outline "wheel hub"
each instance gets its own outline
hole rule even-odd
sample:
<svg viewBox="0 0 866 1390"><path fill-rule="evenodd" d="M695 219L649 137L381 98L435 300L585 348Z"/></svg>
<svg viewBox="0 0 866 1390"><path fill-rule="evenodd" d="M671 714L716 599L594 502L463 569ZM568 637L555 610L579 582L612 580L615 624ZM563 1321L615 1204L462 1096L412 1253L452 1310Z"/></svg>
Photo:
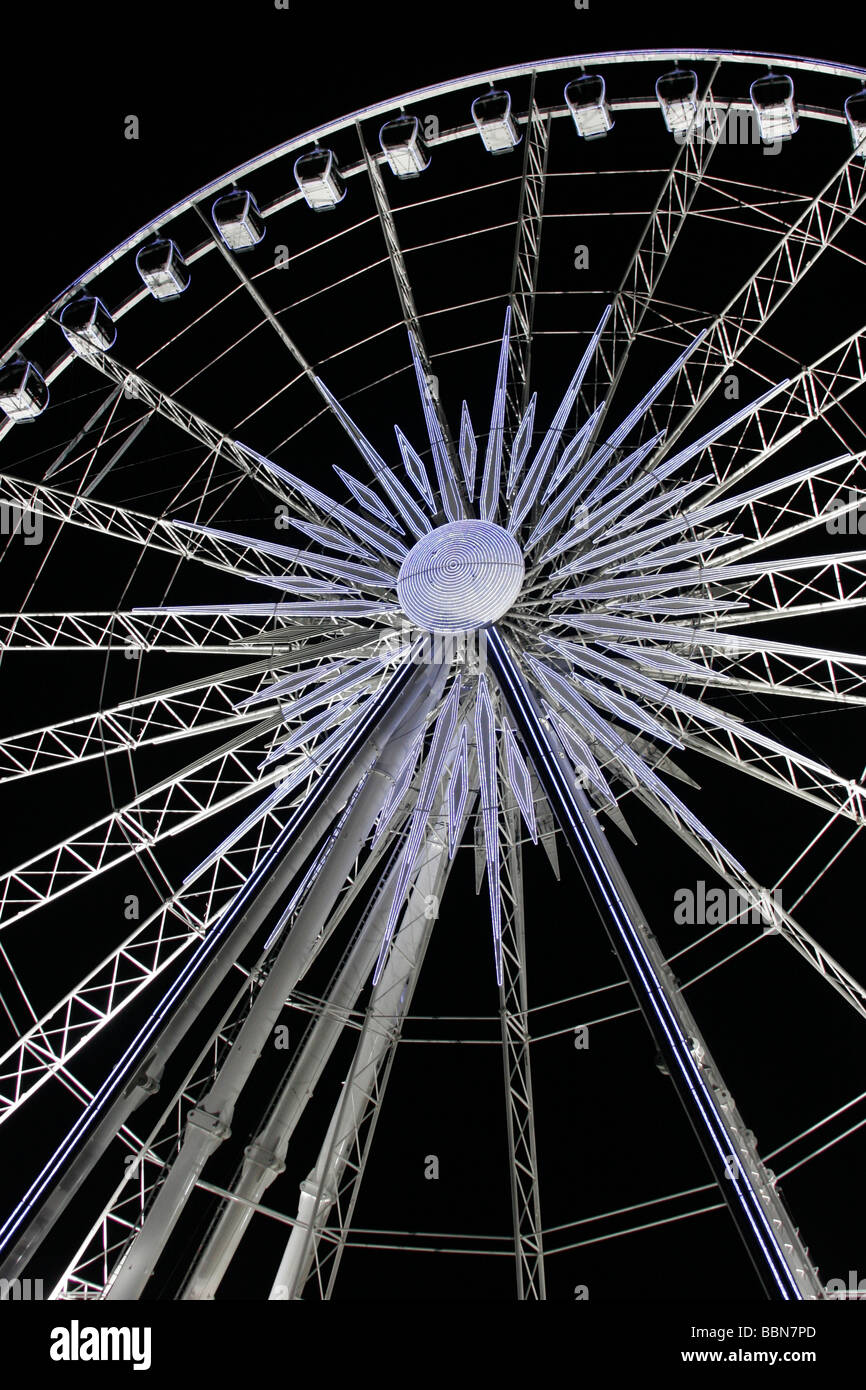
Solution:
<svg viewBox="0 0 866 1390"><path fill-rule="evenodd" d="M398 595L404 612L417 626L430 631L468 631L488 626L504 615L516 600L522 586L525 570L522 552L511 534L496 524L479 520L466 520L446 524L426 535L410 550L401 567L398 579Z"/></svg>

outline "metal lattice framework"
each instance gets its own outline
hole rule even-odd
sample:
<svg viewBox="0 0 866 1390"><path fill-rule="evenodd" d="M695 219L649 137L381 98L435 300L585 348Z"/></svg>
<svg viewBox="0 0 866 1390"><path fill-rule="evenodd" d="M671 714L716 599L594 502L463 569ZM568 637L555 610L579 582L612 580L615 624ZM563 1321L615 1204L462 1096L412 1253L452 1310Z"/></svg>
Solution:
<svg viewBox="0 0 866 1390"><path fill-rule="evenodd" d="M513 1258L519 1299L544 1299L572 1234L598 1220L623 1239L636 1209L660 1225L726 1207L770 1298L823 1298L821 1277L686 1002L686 988L770 951L799 990L858 1023L866 1014L857 947L809 910L855 854L866 819L864 769L848 741L844 767L810 746L789 712L849 731L866 699L864 667L845 614L866 602L864 348L866 149L842 108L866 72L802 59L776 59L795 77L801 131L781 150L756 140L749 91L768 55L698 51L584 55L467 77L353 114L284 144L190 196L99 261L8 349L2 364L40 363L51 401L28 426L0 424L0 487L10 599L0 622L3 675L19 700L0 736L0 784L41 807L29 841L0 872L0 1124L19 1137L56 1111L30 1186L1 1229L4 1279L27 1270L86 1180L109 1153L125 1157L98 1210L85 1207L54 1298L138 1298L163 1270L175 1230L198 1231L198 1249L170 1296L214 1299L249 1228L285 1224L283 1256L263 1273L263 1298L331 1297L349 1250L433 1250ZM473 859L476 893L487 879L496 1006L485 1013L502 1056L511 1234L464 1234L358 1227L358 1207L388 1086L424 1015L412 1013L422 972L466 859ZM546 1224L537 1047L575 1032L579 999L600 1029L640 1011L711 1174L693 1211L637 1191L615 1211ZM542 848L556 876L565 847L617 959L583 993L535 1002L536 912L523 878ZM735 904L723 922L678 951L652 926L617 852L650 835L681 845ZM784 861L748 857L717 812L733 794L755 796L784 833ZM606 73L612 129L599 141L579 140L561 85L583 71ZM170 237L192 278L174 304L158 305L134 272L137 251ZM333 146L347 194L320 217L292 169L300 153ZM676 136L651 87L674 58L697 69L693 111ZM493 85L512 94L500 129L511 157L489 159L467 102ZM829 1138L785 1171L835 1149L846 1104L820 1114L820 1094L781 1154L821 1128ZM418 121L404 152L419 180L401 183L378 127L399 112ZM309 1017L278 1078L259 1059L284 1017ZM307 1102L344 1067L309 1168ZM48 669L79 703L58 716L27 694ZM65 312L93 296L112 329L75 338ZM262 1112L243 1137L232 1179L224 1163L240 1101ZM211 207L249 187L259 202L227 231ZM97 923L76 952L41 953L70 920ZM298 1212L267 1188L305 1165ZM732 952L722 929L744 920L758 929ZM628 983L635 1003L606 1013L605 992ZM575 236L601 267L581 285ZM110 894L130 904L118 931L105 916Z"/></svg>

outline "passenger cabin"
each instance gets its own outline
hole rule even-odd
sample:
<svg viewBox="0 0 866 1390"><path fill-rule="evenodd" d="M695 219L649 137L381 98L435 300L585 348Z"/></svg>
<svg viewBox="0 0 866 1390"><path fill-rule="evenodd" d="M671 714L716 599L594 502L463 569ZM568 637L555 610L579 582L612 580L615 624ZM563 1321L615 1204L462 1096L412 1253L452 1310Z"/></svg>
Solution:
<svg viewBox="0 0 866 1390"><path fill-rule="evenodd" d="M42 413L48 404L49 396L48 386L34 364L18 357L0 369L0 406L8 418L16 422L33 420Z"/></svg>
<svg viewBox="0 0 866 1390"><path fill-rule="evenodd" d="M415 178L429 166L430 156L420 134L419 123L416 116L402 115L382 125L379 136L381 148L393 173L400 179Z"/></svg>
<svg viewBox="0 0 866 1390"><path fill-rule="evenodd" d="M521 140L511 113L511 96L507 91L491 90L478 97L473 101L471 109L472 118L480 134L486 150L492 154L502 154L514 149Z"/></svg>
<svg viewBox="0 0 866 1390"><path fill-rule="evenodd" d="M318 146L297 159L294 165L295 180L309 207L317 211L333 209L345 196L346 190L334 157L329 149Z"/></svg>
<svg viewBox="0 0 866 1390"><path fill-rule="evenodd" d="M697 98L698 82L696 73L691 70L677 68L659 78L655 85L656 96L668 131L673 134L687 131L695 122L698 108Z"/></svg>
<svg viewBox="0 0 866 1390"><path fill-rule="evenodd" d="M113 345L117 334L111 315L99 299L91 296L82 296L65 304L60 314L60 326L71 347L78 353L86 353L93 350L106 351Z"/></svg>
<svg viewBox="0 0 866 1390"><path fill-rule="evenodd" d="M176 298L187 289L190 282L190 275L184 260L173 240L160 238L142 246L136 256L136 267L143 282L153 297L159 300Z"/></svg>
<svg viewBox="0 0 866 1390"><path fill-rule="evenodd" d="M257 245L264 237L265 225L254 197L247 190L233 190L214 201L212 209L212 218L221 238L230 250L241 251Z"/></svg>
<svg viewBox="0 0 866 1390"><path fill-rule="evenodd" d="M799 122L794 103L794 92L793 81L789 76L771 73L751 83L750 94L757 117L761 141L766 144L789 139L798 130Z"/></svg>
<svg viewBox="0 0 866 1390"><path fill-rule="evenodd" d="M856 149L859 145L858 154L860 158L866 159L866 89L848 97L845 103L845 114L851 134L853 147Z"/></svg>
<svg viewBox="0 0 866 1390"><path fill-rule="evenodd" d="M583 74L567 84L564 90L564 97L571 112L578 135L582 138L590 140L601 138L613 128L614 124L606 98L605 79L599 74Z"/></svg>

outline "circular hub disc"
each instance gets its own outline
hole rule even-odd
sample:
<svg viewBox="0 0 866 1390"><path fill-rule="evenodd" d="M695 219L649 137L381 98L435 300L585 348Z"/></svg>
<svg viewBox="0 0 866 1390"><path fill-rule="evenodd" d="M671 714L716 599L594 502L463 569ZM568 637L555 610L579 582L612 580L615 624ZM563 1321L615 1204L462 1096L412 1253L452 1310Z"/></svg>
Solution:
<svg viewBox="0 0 866 1390"><path fill-rule="evenodd" d="M403 611L419 627L432 631L466 631L490 625L507 612L520 592L525 572L522 552L512 536L500 526L479 519L446 523L417 542L403 562L398 579L398 594Z"/></svg>

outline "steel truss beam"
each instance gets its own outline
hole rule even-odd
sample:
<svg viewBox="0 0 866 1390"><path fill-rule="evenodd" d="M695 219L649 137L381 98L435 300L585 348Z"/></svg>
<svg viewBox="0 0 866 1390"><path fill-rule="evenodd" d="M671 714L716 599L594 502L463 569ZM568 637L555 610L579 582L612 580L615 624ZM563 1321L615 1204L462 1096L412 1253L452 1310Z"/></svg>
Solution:
<svg viewBox="0 0 866 1390"><path fill-rule="evenodd" d="M168 887L157 908L142 921L72 989L26 1027L0 1058L0 1123L7 1119L50 1079L65 1070L76 1055L201 938L206 936L236 895L239 887L251 877L284 829L294 807L286 803L283 816L263 819L252 843L231 847L201 876L173 891Z"/></svg>
<svg viewBox="0 0 866 1390"><path fill-rule="evenodd" d="M863 787L849 779L815 774L811 768L800 765L786 753L769 752L752 742L748 724L735 728L712 728L683 712L658 705L649 700L646 707L660 715L682 743L781 790L854 821L862 828L866 823L866 807Z"/></svg>
<svg viewBox="0 0 866 1390"><path fill-rule="evenodd" d="M501 886L501 931L503 982L500 988L500 1013L507 1114L517 1291L519 1300L542 1300L546 1298L545 1273L532 1089L520 816L512 794L505 796L500 819L504 833L503 874Z"/></svg>
<svg viewBox="0 0 866 1390"><path fill-rule="evenodd" d="M0 651L112 651L141 654L147 652L204 653L220 655L251 649L261 653L263 643L274 646L283 662L284 654L298 648L310 631L308 627L281 620L277 615L222 612L169 612L150 614L131 612L68 611L64 612L0 613ZM323 622L319 631L328 631Z"/></svg>
<svg viewBox="0 0 866 1390"><path fill-rule="evenodd" d="M310 1024L279 1094L270 1110L263 1126L246 1150L242 1169L232 1188L236 1201L225 1202L183 1293L184 1299L196 1301L213 1298L264 1193L283 1169L291 1137L353 1012L357 1009L358 998L374 968L386 919L389 894L396 887L402 843L399 835L384 838L370 856L374 868L383 860L385 847L390 848L389 862L363 912L356 935Z"/></svg>
<svg viewBox="0 0 866 1390"><path fill-rule="evenodd" d="M866 605L866 555L852 551L838 555L803 557L781 562L779 568L755 565L755 581L749 592L750 608L749 612L731 612L724 615L725 628L821 612L845 610Z"/></svg>
<svg viewBox="0 0 866 1390"><path fill-rule="evenodd" d="M706 126L706 138L700 141L686 138L679 147L673 164L614 297L611 314L594 361L592 378L581 389L578 408L578 426L590 417L596 408L606 402L586 452L587 458L592 453L595 440L600 437L613 398L648 308L655 298L660 280L707 172L727 111L715 101L711 88L719 67L718 61L709 77L692 128Z"/></svg>
<svg viewBox="0 0 866 1390"><path fill-rule="evenodd" d="M212 1034L206 1041L145 1140L125 1128L117 1135L130 1145L132 1151L124 1156L125 1172L104 1209L81 1244L50 1295L53 1300L102 1299L112 1270L140 1226L166 1163L172 1160L182 1141L186 1107L194 1107L212 1081L216 1067L230 1048L252 1004L258 972L265 967L268 953L264 951L248 980L244 979Z"/></svg>
<svg viewBox="0 0 866 1390"><path fill-rule="evenodd" d="M451 462L454 483L465 509L462 477L453 440L440 396L428 351L396 226L395 220L377 159L369 154L360 126L356 122L356 131L361 148L400 304L403 320L414 341L428 386L428 392L439 433Z"/></svg>
<svg viewBox="0 0 866 1390"><path fill-rule="evenodd" d="M866 381L866 325L849 335L802 369L767 403L754 410L744 424L741 439L730 448L730 459L725 466L719 461L730 447L723 443L714 444L711 462L716 481L700 499L712 503L800 434L808 424L820 419L840 440L847 450L850 446L849 437L833 414L843 401ZM737 460L741 451L746 451L745 462ZM862 442L863 430L855 426ZM851 427L850 417L845 416L846 424Z"/></svg>
<svg viewBox="0 0 866 1390"><path fill-rule="evenodd" d="M544 729L534 701L503 638L494 627L488 631L488 661L499 684L500 693L522 737L566 838L581 866L626 975L769 1298L791 1300L820 1297L823 1289L788 1215L740 1125L728 1093L719 1087L718 1072L705 1073L693 1048L693 1023L640 909L584 794L567 773L565 760Z"/></svg>
<svg viewBox="0 0 866 1390"><path fill-rule="evenodd" d="M143 854L150 855L161 840L179 833L235 805L258 790L267 789L303 768L308 756L302 752L290 767L277 762L265 771L259 765L273 744L271 736L284 722L281 710L251 727L243 729L219 748L204 754L92 824L0 875L0 928L4 928L124 862Z"/></svg>
<svg viewBox="0 0 866 1390"><path fill-rule="evenodd" d="M141 695L72 719L32 729L0 739L0 783L78 764L119 751L131 751L261 718L272 710L262 702L253 710L237 710L236 705L260 691L267 690L283 672L279 660L269 656L264 660L194 679L153 694Z"/></svg>
<svg viewBox="0 0 866 1390"><path fill-rule="evenodd" d="M666 429L665 438L653 457L654 464L666 456L729 371L759 334L779 307L860 210L866 198L866 165L854 150L846 161L801 213L754 272L707 327L706 335L673 380L665 404L665 396L646 413L644 424L645 438ZM713 461L715 445L704 452ZM686 401L680 399L684 387ZM721 471L713 464L717 477Z"/></svg>
<svg viewBox="0 0 866 1390"><path fill-rule="evenodd" d="M276 805L242 838L226 847L212 863L200 866L176 891L165 881L159 906L70 991L39 1016L28 1008L29 1022L0 1059L0 1123L7 1118L46 1080L62 1071L74 1056L190 945L203 936L282 830L293 807L303 798L303 792ZM137 703L149 707L144 697Z"/></svg>
<svg viewBox="0 0 866 1390"><path fill-rule="evenodd" d="M72 1129L0 1230L0 1249L7 1251L0 1277L17 1277L128 1117L158 1085L166 1061L280 897L340 808L389 740L400 719L413 717L418 703L430 698L430 682L436 680L438 668L403 666L372 701L366 717L314 783L310 792L189 960Z"/></svg>
<svg viewBox="0 0 866 1390"><path fill-rule="evenodd" d="M420 321L403 253L397 233L394 216L377 161L369 155L361 130L357 127L358 138L361 146L378 217L385 242L405 325L415 336L425 375L429 378L432 373L432 367L422 333ZM434 405L440 418L440 428L445 424L434 393Z"/></svg>
<svg viewBox="0 0 866 1390"><path fill-rule="evenodd" d="M9 475L0 476L0 502L40 514L61 523L70 523L93 532L173 555L184 560L195 560L234 576L267 583L273 593L272 579L307 571L304 553L291 549L288 556L279 553L279 542L244 538L216 532L195 531L166 520L41 484L29 483ZM315 513L316 520L324 522L325 516ZM296 511L304 511L293 502Z"/></svg>
<svg viewBox="0 0 866 1390"><path fill-rule="evenodd" d="M226 810L259 790L286 783L284 795L303 794L303 785L319 771L317 752L310 751L310 737L288 763L274 760L264 769L261 761L273 749L274 737L287 718L281 707L253 724L240 728L228 742L204 754L93 823L0 875L0 930L126 860L146 852L150 855L158 843ZM364 684L368 674L361 673L350 698L354 705L342 711L339 702L331 718L335 728L327 737L334 738L337 726L349 727L364 715L357 701L367 693ZM383 664L381 689L389 679Z"/></svg>
<svg viewBox="0 0 866 1390"><path fill-rule="evenodd" d="M320 1297L330 1299L347 1237L396 1050L451 867L448 850L447 795L443 795L436 815L428 823L414 881L398 931L378 984L373 988L359 1042L315 1167L302 1186L298 1215L271 1290L270 1299L301 1299L307 1280L314 1277ZM387 920L390 899L386 893L377 919L379 936ZM459 830L461 836L470 812L472 798L468 798ZM469 773L474 778L474 760Z"/></svg>
<svg viewBox="0 0 866 1390"><path fill-rule="evenodd" d="M840 457L800 471L781 480L752 488L730 499L729 515L734 532L742 537L743 543L724 548L725 562L729 563L758 553L793 537L821 527L827 528L831 520L841 534L847 529L852 519L856 530L859 509L866 501L865 452ZM719 495L714 488L711 495L715 499Z"/></svg>
<svg viewBox="0 0 866 1390"><path fill-rule="evenodd" d="M375 823L393 781L417 735L418 725L440 694L446 672L442 667L417 667L414 681L404 682L391 733L359 791L337 837L329 846L326 871L318 875L267 977L233 1047L199 1107L189 1114L183 1143L144 1222L117 1269L106 1296L113 1300L139 1297L207 1159L229 1134L236 1101L286 1000L306 967L344 882Z"/></svg>
<svg viewBox="0 0 866 1390"><path fill-rule="evenodd" d="M550 136L550 115L542 116L535 99L535 76L533 72L530 92L528 116L524 128L524 148L517 225L509 298L512 313L508 355L508 372L505 403L505 426L507 436L514 440L529 399L532 331L543 224L543 210Z"/></svg>
<svg viewBox="0 0 866 1390"><path fill-rule="evenodd" d="M831 955L803 927L774 897L772 892L746 872L720 848L705 843L668 808L636 782L630 792L677 836L749 905L749 912L756 911L764 924L761 934L779 936L798 953L819 976L827 983L862 1017L866 1018L866 988Z"/></svg>
<svg viewBox="0 0 866 1390"><path fill-rule="evenodd" d="M719 628L697 630L681 629L667 640L667 651L685 657L697 669L675 674L660 668L652 645L630 647L629 656L635 671L650 673L655 681L731 690L753 690L765 694L841 704L861 704L866 702L866 655L813 647L745 635L732 635ZM609 627L596 627L594 639L604 645L632 640L627 620L614 616ZM665 639L665 623L646 624L640 636ZM564 625L561 635L567 638L572 629Z"/></svg>
<svg viewBox="0 0 866 1390"><path fill-rule="evenodd" d="M237 709L238 704L267 689L293 664L291 651L268 655L265 659L206 676L201 676L164 690L133 697L114 706L0 739L0 783L75 764L120 751L129 751L266 717L280 703L277 695L272 702L261 701L252 709ZM381 646L380 632L374 631L338 640L343 650L359 657ZM317 662L328 665L338 643L329 641L304 647L302 659L314 671Z"/></svg>
<svg viewBox="0 0 866 1390"><path fill-rule="evenodd" d="M319 517L302 497L288 494L273 474L260 463L255 455L203 418L157 387L138 372L123 365L113 356L96 349L89 349L84 356L85 361L109 379L120 385L129 397L142 403L150 414L157 414L216 456L222 456L271 495L285 502L289 502L309 520L318 521Z"/></svg>
<svg viewBox="0 0 866 1390"><path fill-rule="evenodd" d="M120 1183L61 1278L58 1296L75 1297L80 1289L88 1297L103 1297L116 1267L143 1224L148 1209L161 1184L164 1171L181 1149L187 1113L200 1104L210 1089L253 1004L257 993L245 982L226 1015L201 1050L198 1059L144 1142L137 1142L134 1167ZM364 965L379 947L369 917L377 898L375 893L359 924L355 939L335 975L326 998L317 1005L277 1106L266 1122L268 1136L278 1123L277 1108L288 1126L287 1138L300 1117L335 1042L346 1024L368 971ZM201 1258L183 1296L192 1300L212 1297L254 1210L239 1196L225 1207L207 1247L211 1254ZM281 1168L278 1158L263 1167L264 1139L261 1134L248 1151L242 1175L235 1186L235 1193L263 1192ZM394 840L386 836L371 852L315 948L317 955L330 936L330 929L357 898L357 894L391 849L394 858ZM264 978L275 946L269 941L250 975L250 983ZM283 930L289 931L309 892L310 883ZM352 800L329 838L338 836ZM223 1253L222 1263L214 1264L213 1248ZM395 829L396 855L400 855L399 824ZM327 853L323 854L322 869L327 866ZM293 993L287 1004L297 1002Z"/></svg>

